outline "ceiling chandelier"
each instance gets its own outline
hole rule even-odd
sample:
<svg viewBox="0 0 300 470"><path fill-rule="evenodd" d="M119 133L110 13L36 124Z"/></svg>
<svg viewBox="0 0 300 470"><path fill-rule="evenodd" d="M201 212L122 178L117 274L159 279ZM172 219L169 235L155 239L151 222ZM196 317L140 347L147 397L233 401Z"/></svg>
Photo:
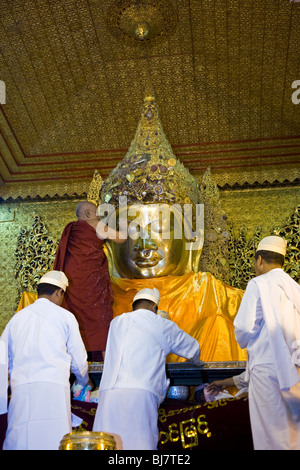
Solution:
<svg viewBox="0 0 300 470"><path fill-rule="evenodd" d="M143 43L155 43L166 39L169 35L175 31L177 23L177 17L176 12L171 2L167 0L122 0L113 3L108 9L107 14L107 24L110 31L116 39L120 39L131 45Z"/></svg>

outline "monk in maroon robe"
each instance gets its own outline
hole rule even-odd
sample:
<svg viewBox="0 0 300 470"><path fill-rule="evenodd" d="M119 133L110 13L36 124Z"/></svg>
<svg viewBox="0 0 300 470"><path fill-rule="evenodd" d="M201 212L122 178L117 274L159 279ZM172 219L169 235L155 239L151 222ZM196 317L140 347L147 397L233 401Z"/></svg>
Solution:
<svg viewBox="0 0 300 470"><path fill-rule="evenodd" d="M78 220L67 225L62 234L57 251L53 269L63 271L69 280L69 285L62 306L74 314L79 324L80 332L88 353L89 360L96 361L103 360L109 326L113 317L112 306L113 299L108 267L108 262L103 250L104 240L97 236L96 228L100 218L96 216L97 207L92 203L85 201L77 206L76 213ZM115 232L115 242L122 243L126 240L118 238L118 232Z"/></svg>

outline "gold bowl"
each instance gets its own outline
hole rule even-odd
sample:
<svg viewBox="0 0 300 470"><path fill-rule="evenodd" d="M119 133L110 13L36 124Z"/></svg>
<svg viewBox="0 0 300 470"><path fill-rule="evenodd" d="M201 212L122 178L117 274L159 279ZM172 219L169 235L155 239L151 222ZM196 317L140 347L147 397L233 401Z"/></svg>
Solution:
<svg viewBox="0 0 300 470"><path fill-rule="evenodd" d="M116 442L113 436L109 434L101 432L83 431L85 432L72 432L65 435L62 439L60 443L59 450L116 450Z"/></svg>

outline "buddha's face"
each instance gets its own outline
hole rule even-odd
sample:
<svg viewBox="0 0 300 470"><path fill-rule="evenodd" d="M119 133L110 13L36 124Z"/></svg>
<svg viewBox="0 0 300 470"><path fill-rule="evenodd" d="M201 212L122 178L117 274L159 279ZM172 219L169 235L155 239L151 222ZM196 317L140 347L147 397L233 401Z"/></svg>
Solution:
<svg viewBox="0 0 300 470"><path fill-rule="evenodd" d="M138 205L130 206L127 213L128 233L128 237L124 244L119 244L110 242L110 252L112 255L115 269L121 278L146 278L159 277L169 275L181 275L192 269L189 266L190 252L187 248L184 233L181 213L176 214L176 211L170 211L170 205L165 212L158 204L144 205Z"/></svg>

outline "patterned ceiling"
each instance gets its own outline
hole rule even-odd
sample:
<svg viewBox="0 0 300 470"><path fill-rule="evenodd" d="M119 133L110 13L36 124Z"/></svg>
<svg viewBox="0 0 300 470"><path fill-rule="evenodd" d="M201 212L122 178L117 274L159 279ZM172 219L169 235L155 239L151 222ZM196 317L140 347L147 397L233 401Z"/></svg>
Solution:
<svg viewBox="0 0 300 470"><path fill-rule="evenodd" d="M123 33L123 25L135 19L133 0L0 0L0 85L5 83L5 102L0 107L0 198L6 198L85 194L96 168L104 179L124 156L136 131L148 75L150 75L159 108L162 126L175 154L194 176L201 178L206 168L210 167L220 187L262 184L297 183L300 173L300 105L292 101L293 83L300 78L300 3L287 0L142 0L134 2L148 14L149 40L139 40ZM150 32L160 27L165 32L152 41Z"/></svg>

